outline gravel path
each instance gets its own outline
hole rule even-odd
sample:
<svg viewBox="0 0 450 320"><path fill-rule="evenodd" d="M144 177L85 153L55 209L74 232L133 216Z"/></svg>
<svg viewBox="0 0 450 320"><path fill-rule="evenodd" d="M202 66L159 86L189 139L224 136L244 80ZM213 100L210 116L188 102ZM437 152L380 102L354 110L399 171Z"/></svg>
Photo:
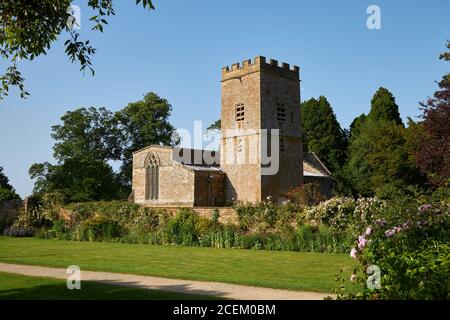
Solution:
<svg viewBox="0 0 450 320"><path fill-rule="evenodd" d="M247 300L320 300L331 295L320 293L264 288L222 283L173 279L149 276L105 272L85 271L81 270L81 280L88 280L111 284L150 289L191 294L208 295L230 299ZM32 276L38 276L63 279L67 279L66 269L12 264L0 263L0 272L4 272Z"/></svg>

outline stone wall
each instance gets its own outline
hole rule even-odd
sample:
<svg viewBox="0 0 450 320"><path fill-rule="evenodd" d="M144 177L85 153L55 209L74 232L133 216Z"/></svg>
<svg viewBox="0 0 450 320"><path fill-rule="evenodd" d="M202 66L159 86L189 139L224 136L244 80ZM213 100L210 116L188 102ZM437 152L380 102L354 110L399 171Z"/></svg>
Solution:
<svg viewBox="0 0 450 320"><path fill-rule="evenodd" d="M172 148L168 147L163 147L153 146L139 151L133 154L133 192L134 202L141 204L165 205L168 206L174 205L189 206L194 206L194 173L181 165L172 161ZM153 153L158 157L159 165L159 197L156 201L148 198L148 159Z"/></svg>
<svg viewBox="0 0 450 320"><path fill-rule="evenodd" d="M237 200L245 202L261 202L261 170L260 159L258 151L259 147L261 122L260 101L260 72L262 61L256 57L254 63L245 60L241 67L238 63L232 65L231 70L227 67L222 69L221 96L221 128L222 132L221 151L221 167L226 174L226 193L228 201ZM244 121L236 121L236 107L239 103L244 106ZM251 130L244 135L232 129L239 130ZM250 161L250 156L256 156L255 161Z"/></svg>
<svg viewBox="0 0 450 320"><path fill-rule="evenodd" d="M266 61L264 57L257 57L254 61L246 60L242 64L237 63L222 69L222 98L221 127L222 131L221 152L221 167L227 175L227 200L236 200L255 203L263 200L270 195L276 199L281 197L290 190L300 185L303 181L303 157L301 135L301 124L299 103L300 99L300 91L299 68L295 66L291 68L289 64L284 63L280 66L276 60ZM279 167L274 170L276 174L270 175L264 174L261 156L263 139L267 139L260 129L279 129L284 151L280 148ZM244 120L236 121L236 108L244 106ZM241 129L247 132L234 132L233 129ZM235 161L231 163L230 159Z"/></svg>
<svg viewBox="0 0 450 320"><path fill-rule="evenodd" d="M0 232L3 232L3 229L10 227L18 215L21 209L27 209L36 205L35 199L30 198L26 198L25 200L17 199L16 200L0 201Z"/></svg>
<svg viewBox="0 0 450 320"><path fill-rule="evenodd" d="M194 171L195 177L195 201L194 206L203 207L208 207L223 206L225 202L225 174L220 171L200 170Z"/></svg>

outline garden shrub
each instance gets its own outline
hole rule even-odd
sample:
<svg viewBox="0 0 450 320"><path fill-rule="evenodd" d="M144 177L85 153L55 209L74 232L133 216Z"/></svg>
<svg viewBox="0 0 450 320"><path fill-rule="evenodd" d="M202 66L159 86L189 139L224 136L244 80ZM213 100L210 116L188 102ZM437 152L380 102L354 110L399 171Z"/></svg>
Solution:
<svg viewBox="0 0 450 320"><path fill-rule="evenodd" d="M329 210L313 216L305 214L315 208L307 208L288 202L282 205L275 204L268 200L258 204L237 204L236 209L238 216L238 225L225 225L219 222L218 209L211 209L211 220L200 216L191 208L182 208L173 216L163 209L144 207L133 203L118 201L107 201L76 203L62 207L57 201L53 201L53 207L48 199L38 213L50 218L47 223L33 223L41 226L35 235L44 238L54 238L83 241L109 241L127 243L202 246L206 247L281 250L327 252L347 252L352 243L347 230L327 225L327 218L332 216L337 209L331 205ZM352 220L346 217L341 219L339 226ZM349 215L354 214L345 206L340 205L340 210L347 210ZM353 210L358 207L358 202L351 200ZM361 202L359 206L363 212L369 211Z"/></svg>
<svg viewBox="0 0 450 320"><path fill-rule="evenodd" d="M198 216L192 209L182 208L174 218L169 219L163 231L163 241L168 244L187 245L198 245L201 235L206 234L212 224L211 221L203 217Z"/></svg>
<svg viewBox="0 0 450 320"><path fill-rule="evenodd" d="M351 256L359 261L361 267L352 275L352 280L358 279L362 284L368 280L365 271L369 265L377 265L381 270L380 288L365 288L355 294L341 294L337 297L344 299L450 299L450 248L449 244L450 234L450 204L447 197L448 192L437 196L428 197L428 203L421 197L403 197L391 202L380 211L379 215L384 217L376 220L364 233L359 235L355 246L351 251Z"/></svg>
<svg viewBox="0 0 450 320"><path fill-rule="evenodd" d="M7 228L3 230L3 234L4 236L17 237L32 237L34 234L33 230L24 228L10 227L12 228Z"/></svg>
<svg viewBox="0 0 450 320"><path fill-rule="evenodd" d="M115 238L119 238L122 234L122 230L118 223L115 221L110 220L105 217L99 216L94 216L87 219L80 224L76 233L78 238L77 240L86 241L109 241Z"/></svg>
<svg viewBox="0 0 450 320"><path fill-rule="evenodd" d="M316 182L312 183L307 183L295 188L286 194L288 200L295 205L300 206L315 206L322 202L326 200L325 196L320 190L320 184Z"/></svg>

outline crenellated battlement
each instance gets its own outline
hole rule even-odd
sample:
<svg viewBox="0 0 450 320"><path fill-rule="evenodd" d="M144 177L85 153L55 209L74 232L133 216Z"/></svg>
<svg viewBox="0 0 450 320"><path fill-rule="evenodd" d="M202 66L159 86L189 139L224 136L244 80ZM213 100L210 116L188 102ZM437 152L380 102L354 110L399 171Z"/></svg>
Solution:
<svg viewBox="0 0 450 320"><path fill-rule="evenodd" d="M291 69L290 64L283 62L280 66L278 60L271 59L267 62L265 57L259 56L251 60L245 60L241 63L235 63L230 66L226 66L222 68L222 79L226 80L237 77L238 78L246 74L255 72L263 70L279 74L284 77L296 80L300 79L299 78L299 72L300 68L297 66L293 66Z"/></svg>

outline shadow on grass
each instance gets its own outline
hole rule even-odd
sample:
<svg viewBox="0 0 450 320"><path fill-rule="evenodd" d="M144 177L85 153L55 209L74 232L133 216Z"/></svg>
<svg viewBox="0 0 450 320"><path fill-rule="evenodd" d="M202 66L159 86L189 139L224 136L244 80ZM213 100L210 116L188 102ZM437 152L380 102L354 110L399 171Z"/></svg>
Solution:
<svg viewBox="0 0 450 320"><path fill-rule="evenodd" d="M45 300L49 299L70 300L196 300L219 299L220 294L218 291L216 297L212 296L216 292L210 291L203 291L196 290L191 293L188 287L182 285L176 286L159 287L158 290L145 289L138 285L131 282L117 282L108 280L99 282L95 281L82 281L80 290L68 290L65 281L61 281L61 283L38 285L27 288L14 288L0 291L0 300ZM179 291L175 292L164 291L162 290ZM187 293L185 293L178 292L183 291Z"/></svg>

